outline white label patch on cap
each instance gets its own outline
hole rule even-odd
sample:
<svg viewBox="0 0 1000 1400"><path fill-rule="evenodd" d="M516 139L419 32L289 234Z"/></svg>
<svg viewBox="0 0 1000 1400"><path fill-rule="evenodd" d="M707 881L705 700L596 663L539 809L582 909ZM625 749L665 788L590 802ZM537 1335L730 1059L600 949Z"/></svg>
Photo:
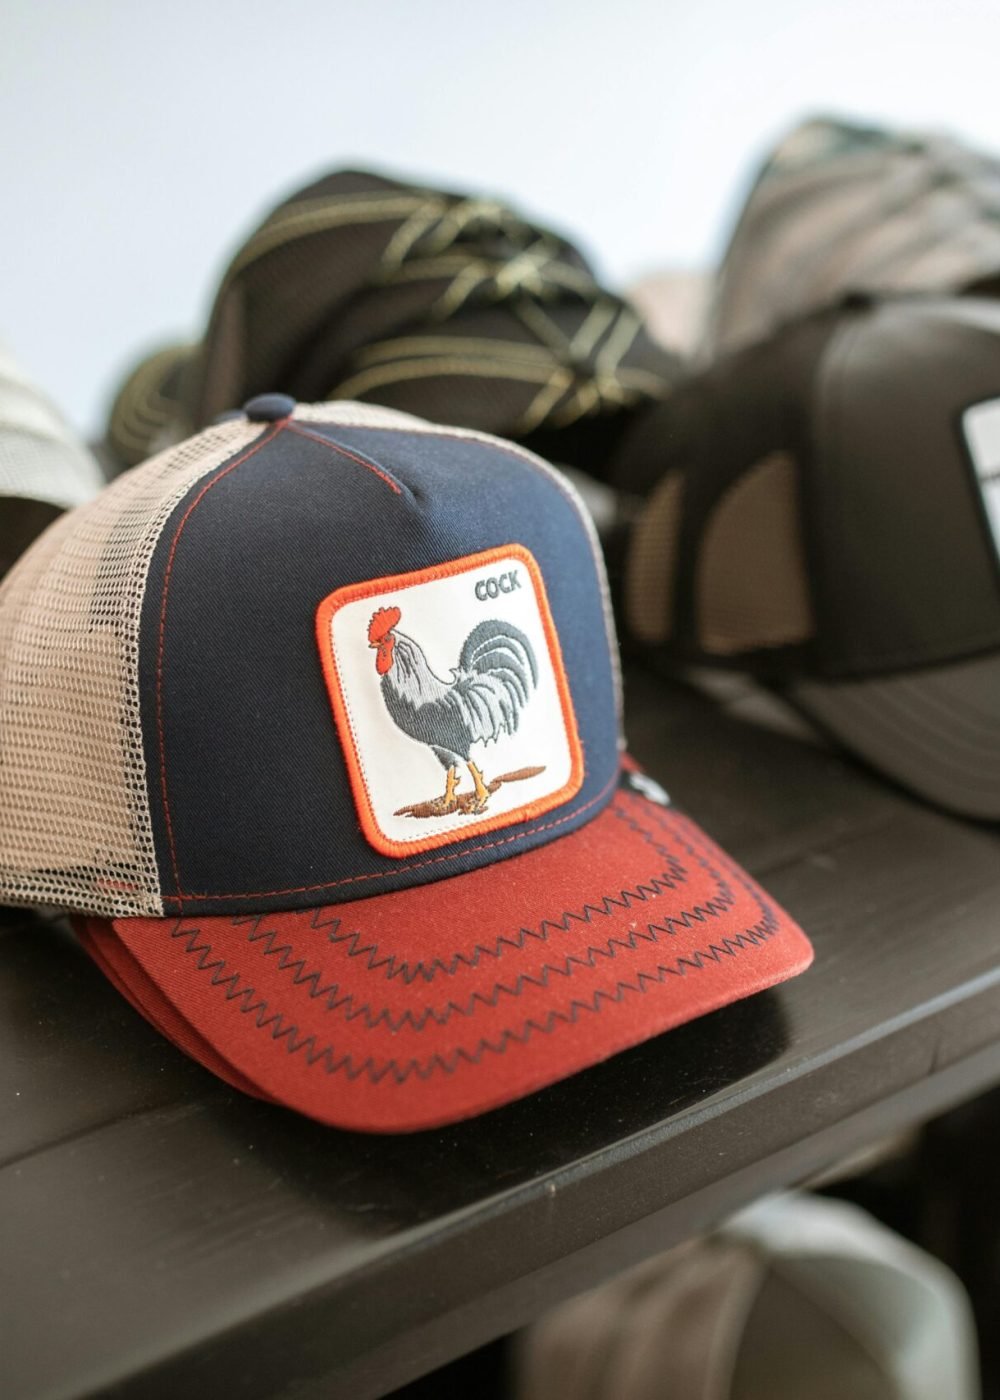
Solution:
<svg viewBox="0 0 1000 1400"><path fill-rule="evenodd" d="M583 784L583 757L558 641L537 562L524 547L510 545L409 574L348 586L328 595L317 611L317 632L323 667L362 829L370 843L384 854L407 855L533 818L569 800Z"/></svg>
<svg viewBox="0 0 1000 1400"><path fill-rule="evenodd" d="M1000 556L1000 397L974 405L963 413L963 429L985 507L986 517L991 529L998 556Z"/></svg>

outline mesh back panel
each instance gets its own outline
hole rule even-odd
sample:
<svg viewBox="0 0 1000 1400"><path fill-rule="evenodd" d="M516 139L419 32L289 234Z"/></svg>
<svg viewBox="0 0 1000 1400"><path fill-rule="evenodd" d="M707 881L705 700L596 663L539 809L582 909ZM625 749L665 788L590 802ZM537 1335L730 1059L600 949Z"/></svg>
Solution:
<svg viewBox="0 0 1000 1400"><path fill-rule="evenodd" d="M139 625L148 569L157 541L175 505L192 484L260 435L261 425L235 421L210 430L121 477L92 502L62 517L37 541L0 586L0 901L16 904L47 903L108 915L162 914L145 776L138 689Z"/></svg>
<svg viewBox="0 0 1000 1400"><path fill-rule="evenodd" d="M16 432L0 421L0 497L14 496L47 502L60 507L74 506L97 494L104 482L96 461L81 447L69 441Z"/></svg>
<svg viewBox="0 0 1000 1400"><path fill-rule="evenodd" d="M636 638L650 644L665 642L673 631L674 584L676 564L676 552L681 515L683 477L679 469L668 473L657 486L632 532L626 573L626 613L630 629Z"/></svg>
<svg viewBox="0 0 1000 1400"><path fill-rule="evenodd" d="M773 453L748 470L720 500L705 529L697 573L698 628L701 644L708 653L727 655L763 647L806 641L814 629L801 534L796 465L786 453Z"/></svg>

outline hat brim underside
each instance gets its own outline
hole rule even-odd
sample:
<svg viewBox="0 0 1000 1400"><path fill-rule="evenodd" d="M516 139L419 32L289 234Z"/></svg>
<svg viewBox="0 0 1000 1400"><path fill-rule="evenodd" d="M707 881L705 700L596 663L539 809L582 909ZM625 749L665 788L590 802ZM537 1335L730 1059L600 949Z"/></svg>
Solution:
<svg viewBox="0 0 1000 1400"><path fill-rule="evenodd" d="M685 816L623 787L593 822L541 848L461 876L379 897L291 913L182 919L79 920L83 940L135 1006L176 1043L229 1082L338 1127L377 1132L412 1131L458 1121L520 1098L679 1024L786 980L809 967L813 950L802 932L756 884Z"/></svg>
<svg viewBox="0 0 1000 1400"><path fill-rule="evenodd" d="M952 665L887 678L831 684L801 683L788 690L789 697L837 738L876 767L923 797L965 816L1000 821L1000 655L995 654Z"/></svg>

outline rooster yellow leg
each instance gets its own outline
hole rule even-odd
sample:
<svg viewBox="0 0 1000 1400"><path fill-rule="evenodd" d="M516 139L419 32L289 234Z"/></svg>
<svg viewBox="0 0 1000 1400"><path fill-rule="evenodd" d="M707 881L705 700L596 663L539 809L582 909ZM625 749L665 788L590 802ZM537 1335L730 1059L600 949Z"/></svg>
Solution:
<svg viewBox="0 0 1000 1400"><path fill-rule="evenodd" d="M457 766L451 766L448 770L447 775L445 792L443 798L443 803L446 809L453 810L455 803L455 792L458 785Z"/></svg>
<svg viewBox="0 0 1000 1400"><path fill-rule="evenodd" d="M468 761L467 765L475 786L476 810L484 810L489 798L490 793L484 782L482 773L474 762Z"/></svg>

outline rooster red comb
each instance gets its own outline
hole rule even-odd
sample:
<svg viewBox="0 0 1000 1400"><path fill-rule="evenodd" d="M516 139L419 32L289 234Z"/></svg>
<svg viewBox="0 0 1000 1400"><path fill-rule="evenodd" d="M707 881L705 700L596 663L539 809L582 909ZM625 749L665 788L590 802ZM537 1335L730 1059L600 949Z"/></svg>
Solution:
<svg viewBox="0 0 1000 1400"><path fill-rule="evenodd" d="M369 644L376 645L398 624L401 618L401 612L398 606L378 609L372 617L368 629L368 636Z"/></svg>

